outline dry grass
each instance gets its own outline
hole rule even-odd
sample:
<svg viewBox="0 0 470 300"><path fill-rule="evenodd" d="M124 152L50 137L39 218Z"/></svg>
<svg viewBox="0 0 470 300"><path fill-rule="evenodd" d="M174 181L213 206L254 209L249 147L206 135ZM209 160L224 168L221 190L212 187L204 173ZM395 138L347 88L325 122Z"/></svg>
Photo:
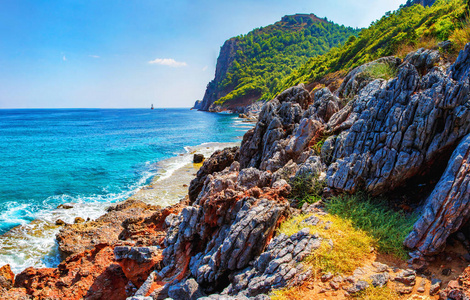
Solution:
<svg viewBox="0 0 470 300"><path fill-rule="evenodd" d="M453 32L449 38L453 43L453 47L456 52L458 52L463 49L466 44L470 42L470 21L466 20L463 24L462 28L458 29L457 29Z"/></svg>
<svg viewBox="0 0 470 300"><path fill-rule="evenodd" d="M352 298L354 299L367 300L399 300L404 298L399 295L399 294L392 289L386 286L382 287L375 287L371 286L365 290Z"/></svg>
<svg viewBox="0 0 470 300"><path fill-rule="evenodd" d="M399 46L395 54L395 56L402 58L405 58L407 54L408 54L417 50L421 48L432 49L437 47L438 42L436 38L434 37L430 37L424 36L426 37L421 38L419 42L414 44L410 44L406 43Z"/></svg>
<svg viewBox="0 0 470 300"><path fill-rule="evenodd" d="M306 219L309 215L300 215L289 220L283 223L280 228L280 232L290 236L304 228L309 227L311 234L316 234L323 239L320 248L316 250L306 259L306 263L313 268L316 275L315 277L328 272L346 274L350 273L363 264L366 259L371 256L371 250L374 245L373 239L369 234L362 230L354 228L350 220L345 219L332 215L318 216L321 221L317 226L306 226L302 221ZM330 243L331 240L333 247Z"/></svg>

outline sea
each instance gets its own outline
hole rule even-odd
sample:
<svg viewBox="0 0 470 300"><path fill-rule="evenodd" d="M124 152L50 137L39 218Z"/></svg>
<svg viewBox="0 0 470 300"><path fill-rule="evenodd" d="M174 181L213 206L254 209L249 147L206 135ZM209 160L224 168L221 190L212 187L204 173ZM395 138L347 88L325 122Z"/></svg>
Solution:
<svg viewBox="0 0 470 300"><path fill-rule="evenodd" d="M3 109L0 113L0 266L9 263L16 274L27 267L54 267L61 261L54 238L59 229L55 224L57 218L71 224L76 217L95 219L104 213L107 206L126 199L153 181L170 177L175 171L191 163L193 153L197 152L209 155L214 150L239 143L244 133L253 126L242 121L236 115L201 112L183 109L26 109L17 110ZM168 197L148 199L152 204L167 205L174 203L183 195L168 193ZM57 208L62 204L67 204L70 209Z"/></svg>

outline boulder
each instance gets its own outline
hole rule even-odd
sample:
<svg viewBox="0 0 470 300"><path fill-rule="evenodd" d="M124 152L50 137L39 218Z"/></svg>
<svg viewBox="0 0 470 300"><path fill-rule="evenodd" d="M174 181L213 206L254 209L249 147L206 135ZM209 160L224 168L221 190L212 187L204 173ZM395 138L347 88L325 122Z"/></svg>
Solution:
<svg viewBox="0 0 470 300"><path fill-rule="evenodd" d="M194 154L193 159L193 163L201 163L203 162L205 158L204 159L204 155L200 154L196 154L198 153Z"/></svg>

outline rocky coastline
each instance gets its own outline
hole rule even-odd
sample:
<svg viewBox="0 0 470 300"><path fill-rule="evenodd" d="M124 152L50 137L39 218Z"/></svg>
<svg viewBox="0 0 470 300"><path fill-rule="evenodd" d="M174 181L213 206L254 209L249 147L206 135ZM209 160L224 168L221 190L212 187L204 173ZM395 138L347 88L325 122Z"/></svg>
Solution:
<svg viewBox="0 0 470 300"><path fill-rule="evenodd" d="M345 299L354 297L371 287L387 287L403 297L415 295L425 299L470 299L469 267L463 255L445 253L447 244L460 243L468 248L467 228L470 216L468 190L470 135L470 43L451 65L442 59L439 51L421 49L408 55L404 60L394 57L384 58L352 70L336 92L325 88L309 92L302 84L289 88L262 106L255 127L246 133L240 146L217 151L204 161L188 188L189 194L177 204L165 207L150 205L135 199L110 207L105 215L96 220L65 226L56 237L64 259L57 268L29 268L14 277L7 265L0 269L0 299L217 299L270 299L274 290L297 288L311 298ZM363 264L350 272L319 274L305 262L325 245L335 250L335 240L314 232L315 227L327 231L335 228L323 203L335 195L351 195L364 192L372 196L390 195L397 204L409 207L419 218L404 243L412 258L406 263L380 259L376 250L371 249ZM297 178L325 182L320 202L299 206L292 198L292 182ZM388 80L364 76L365 70L375 64L387 64L396 68L396 76ZM280 225L296 216L303 216L295 233L287 234L279 232ZM437 260L444 267L436 273L432 271ZM445 252L443 263L438 256Z"/></svg>

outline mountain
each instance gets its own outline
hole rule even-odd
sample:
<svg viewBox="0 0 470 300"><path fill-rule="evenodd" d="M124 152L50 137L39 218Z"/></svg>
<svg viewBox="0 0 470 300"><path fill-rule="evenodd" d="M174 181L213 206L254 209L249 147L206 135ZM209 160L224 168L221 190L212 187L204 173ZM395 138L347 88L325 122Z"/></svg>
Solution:
<svg viewBox="0 0 470 300"><path fill-rule="evenodd" d="M240 106L246 106L259 99L267 100L272 98L272 91L284 77L313 57L325 53L333 47L343 44L349 37L357 35L360 30L336 24L325 19L319 18L313 14L297 14L285 16L278 22L272 25L256 29L245 35L241 35L227 40L221 48L216 67L215 77L207 86L203 100L195 108L207 111L215 111L224 108L234 109Z"/></svg>

